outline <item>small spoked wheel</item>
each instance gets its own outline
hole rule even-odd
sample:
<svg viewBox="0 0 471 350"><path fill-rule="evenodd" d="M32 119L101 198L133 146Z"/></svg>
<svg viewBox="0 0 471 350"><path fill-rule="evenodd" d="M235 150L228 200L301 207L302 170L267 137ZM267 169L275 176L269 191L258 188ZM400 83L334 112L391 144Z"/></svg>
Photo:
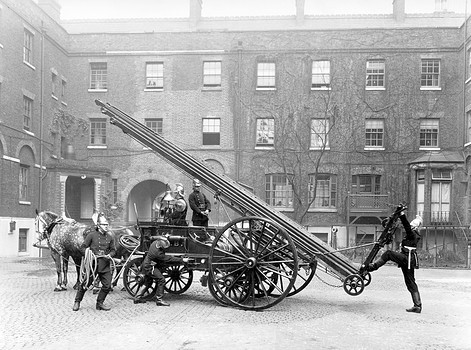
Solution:
<svg viewBox="0 0 471 350"><path fill-rule="evenodd" d="M344 281L343 283L343 287L346 293L353 296L356 296L362 293L364 289L365 284L363 279L360 275L356 274L352 274L348 276L347 276Z"/></svg>
<svg viewBox="0 0 471 350"><path fill-rule="evenodd" d="M188 290L193 280L193 271L189 269L183 265L172 265L165 268L163 272L163 276L165 277L165 283L164 290L171 294L181 294Z"/></svg>
<svg viewBox="0 0 471 350"><path fill-rule="evenodd" d="M143 261L143 257L138 257L129 261L126 265L124 269L123 276L123 284L127 292L128 292L133 299L141 288L146 288L145 292L142 295L142 299L147 300L153 299L156 293L156 284L155 280L151 277L143 275L140 270Z"/></svg>
<svg viewBox="0 0 471 350"><path fill-rule="evenodd" d="M290 236L281 228L272 222L260 217L242 217L229 223L218 233L213 241L209 256L209 283L211 283L210 291L218 302L248 310L262 310L275 305L287 296L294 284L298 273L298 263L297 252Z"/></svg>
<svg viewBox="0 0 471 350"><path fill-rule="evenodd" d="M363 280L364 284L365 287L369 285L371 282L371 275L368 271L366 274L362 275Z"/></svg>

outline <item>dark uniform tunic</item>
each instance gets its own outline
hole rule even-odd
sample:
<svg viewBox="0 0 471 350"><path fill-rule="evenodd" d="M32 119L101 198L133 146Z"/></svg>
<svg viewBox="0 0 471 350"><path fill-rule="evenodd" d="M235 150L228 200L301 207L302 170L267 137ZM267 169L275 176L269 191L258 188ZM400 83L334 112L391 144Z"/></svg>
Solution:
<svg viewBox="0 0 471 350"><path fill-rule="evenodd" d="M203 193L197 191L193 191L189 196L189 204L193 212L192 217L192 221L194 226L203 226L208 227L208 220L209 220L208 216L201 213L206 210L211 210L211 204L210 202Z"/></svg>
<svg viewBox="0 0 471 350"><path fill-rule="evenodd" d="M88 248L98 257L106 255L111 255L109 256L114 257L116 253L114 236L109 233L102 233L96 230L89 233L86 237L82 245L82 253L85 254L85 249ZM109 258L97 258L97 264L96 271L102 283L104 288L111 289L111 284L112 276L110 262Z"/></svg>

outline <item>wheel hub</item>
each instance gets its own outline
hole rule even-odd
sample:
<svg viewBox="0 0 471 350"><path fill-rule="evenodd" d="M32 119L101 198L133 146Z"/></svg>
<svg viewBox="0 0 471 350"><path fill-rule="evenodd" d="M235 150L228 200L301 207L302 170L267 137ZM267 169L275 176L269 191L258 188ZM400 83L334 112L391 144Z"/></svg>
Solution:
<svg viewBox="0 0 471 350"><path fill-rule="evenodd" d="M245 265L248 268L254 268L256 266L257 262L256 258L255 257L251 257L246 260Z"/></svg>

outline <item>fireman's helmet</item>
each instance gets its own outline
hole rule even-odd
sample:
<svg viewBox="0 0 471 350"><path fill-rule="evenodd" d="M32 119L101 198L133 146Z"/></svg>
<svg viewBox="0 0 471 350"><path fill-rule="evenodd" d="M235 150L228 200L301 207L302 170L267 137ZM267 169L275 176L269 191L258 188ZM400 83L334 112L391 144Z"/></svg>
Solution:
<svg viewBox="0 0 471 350"><path fill-rule="evenodd" d="M170 245L170 243L168 239L164 236L158 236L156 239L156 246L159 248L167 249Z"/></svg>
<svg viewBox="0 0 471 350"><path fill-rule="evenodd" d="M106 232L108 231L109 223L104 214L103 213L99 213L93 221L97 220L96 221L96 225L98 230L102 232Z"/></svg>
<svg viewBox="0 0 471 350"><path fill-rule="evenodd" d="M201 186L201 182L197 179L194 179L193 181L193 185L194 189L195 187L199 187Z"/></svg>
<svg viewBox="0 0 471 350"><path fill-rule="evenodd" d="M176 185L175 183L175 193L181 197L184 197L184 188L182 184L181 183L177 183Z"/></svg>
<svg viewBox="0 0 471 350"><path fill-rule="evenodd" d="M419 229L423 222L423 221L421 217L422 216L416 215L416 218L410 222L411 228L414 229Z"/></svg>

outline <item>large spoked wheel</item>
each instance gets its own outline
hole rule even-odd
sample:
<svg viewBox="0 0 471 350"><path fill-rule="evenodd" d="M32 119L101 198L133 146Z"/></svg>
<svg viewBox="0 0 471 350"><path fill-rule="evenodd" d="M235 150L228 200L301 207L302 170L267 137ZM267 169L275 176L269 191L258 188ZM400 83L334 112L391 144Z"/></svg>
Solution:
<svg viewBox="0 0 471 350"><path fill-rule="evenodd" d="M222 229L216 236L211 247L209 257L209 281L215 295L229 305L248 310L260 310L274 306L286 297L295 283L298 271L298 265L297 252L294 244L288 234L281 228L272 222L260 217L242 217L231 222Z"/></svg>
<svg viewBox="0 0 471 350"><path fill-rule="evenodd" d="M343 287L346 293L353 296L356 296L362 293L365 285L362 277L361 276L356 274L352 274L352 275L347 276L343 283Z"/></svg>
<svg viewBox="0 0 471 350"><path fill-rule="evenodd" d="M165 291L171 294L181 294L188 290L193 280L193 271L189 269L182 265L172 265L167 267L163 272L163 276L165 277L165 285L164 287Z"/></svg>
<svg viewBox="0 0 471 350"><path fill-rule="evenodd" d="M300 261L299 265L296 279L290 291L287 295L288 298L302 291L312 280L315 275L316 269L310 266L308 262L305 263ZM277 283L278 288L273 290L272 295L280 295L279 290L283 291L286 287L281 283L284 281L280 280L280 283ZM284 269L288 274L293 273L291 264L280 264L280 268Z"/></svg>
<svg viewBox="0 0 471 350"><path fill-rule="evenodd" d="M141 298L145 300L150 300L154 298L156 294L156 283L154 279L148 276L143 276L140 272L140 268L143 261L143 257L136 257L129 261L126 265L124 269L123 276L123 284L127 292L134 298L139 290L142 288L147 288Z"/></svg>

